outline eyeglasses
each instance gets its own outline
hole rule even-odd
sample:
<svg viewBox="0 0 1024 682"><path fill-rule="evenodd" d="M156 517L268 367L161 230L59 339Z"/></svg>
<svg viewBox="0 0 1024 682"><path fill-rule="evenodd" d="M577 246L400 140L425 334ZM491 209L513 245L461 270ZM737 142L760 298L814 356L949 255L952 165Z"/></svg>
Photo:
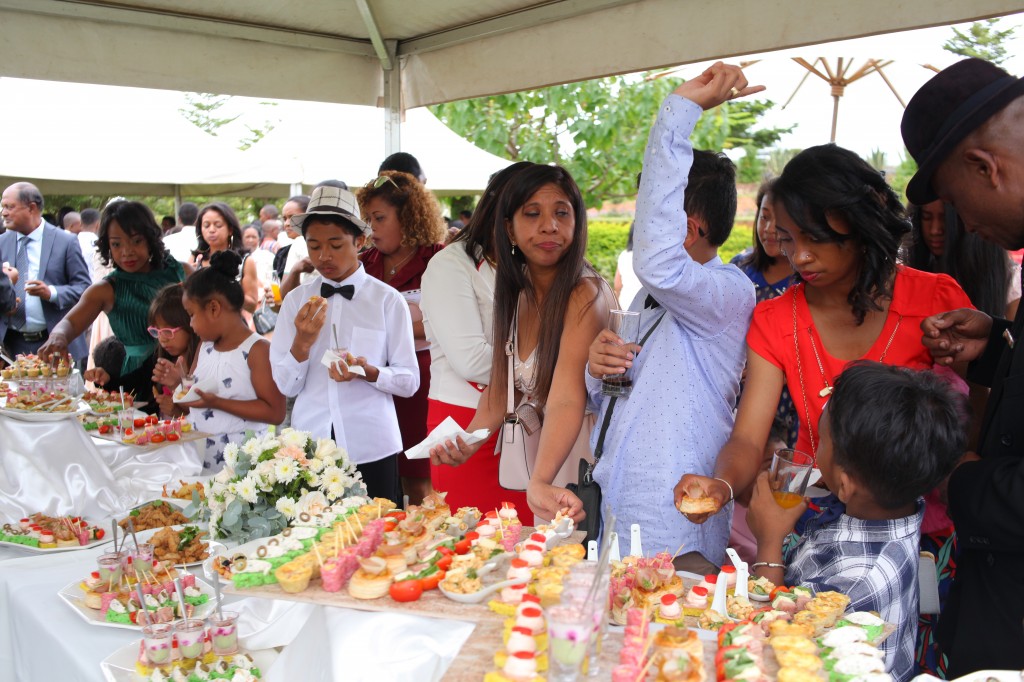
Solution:
<svg viewBox="0 0 1024 682"><path fill-rule="evenodd" d="M377 189L381 187L386 183L389 182L394 185L396 189L400 189L396 182L389 176L382 175L373 180L373 188Z"/></svg>
<svg viewBox="0 0 1024 682"><path fill-rule="evenodd" d="M146 329L152 338L169 337L181 329L181 327L160 328L151 326Z"/></svg>

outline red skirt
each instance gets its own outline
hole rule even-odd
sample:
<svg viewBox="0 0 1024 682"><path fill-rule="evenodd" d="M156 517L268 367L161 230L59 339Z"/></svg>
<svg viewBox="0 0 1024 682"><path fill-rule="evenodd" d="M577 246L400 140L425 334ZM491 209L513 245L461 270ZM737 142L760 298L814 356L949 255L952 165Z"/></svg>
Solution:
<svg viewBox="0 0 1024 682"><path fill-rule="evenodd" d="M525 526L532 526L534 522L533 515L528 506L525 492L505 490L498 483L499 458L494 452L500 431L493 434L468 461L458 467L442 466L431 466L431 482L435 490L448 493L446 501L453 511L465 506L478 507L482 513L499 508L503 500L514 503L518 512L520 521ZM428 432L441 423L449 415L463 428L467 427L475 415L475 409L458 406L430 399L427 420Z"/></svg>
<svg viewBox="0 0 1024 682"><path fill-rule="evenodd" d="M430 378L430 357L429 348L416 353L420 376L420 386L414 395L408 398L395 397L394 402L403 444L403 451L398 458L399 476L413 478L427 478L431 476L429 460L410 460L405 456L404 451L422 442L430 431L427 427L427 406Z"/></svg>

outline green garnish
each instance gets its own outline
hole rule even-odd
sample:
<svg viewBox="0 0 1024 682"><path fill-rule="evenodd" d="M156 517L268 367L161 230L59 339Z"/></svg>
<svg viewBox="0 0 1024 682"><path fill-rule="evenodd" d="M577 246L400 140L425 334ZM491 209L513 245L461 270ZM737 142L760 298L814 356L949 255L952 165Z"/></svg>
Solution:
<svg viewBox="0 0 1024 682"><path fill-rule="evenodd" d="M199 528L196 526L185 526L179 534L178 552L182 551L192 542L193 542L199 533Z"/></svg>
<svg viewBox="0 0 1024 682"><path fill-rule="evenodd" d="M478 577L476 570L471 568L472 569L468 569L466 575L467 579L477 579Z"/></svg>
<svg viewBox="0 0 1024 682"><path fill-rule="evenodd" d="M130 516L138 516L140 515L140 511L137 509L135 509L130 512Z"/></svg>

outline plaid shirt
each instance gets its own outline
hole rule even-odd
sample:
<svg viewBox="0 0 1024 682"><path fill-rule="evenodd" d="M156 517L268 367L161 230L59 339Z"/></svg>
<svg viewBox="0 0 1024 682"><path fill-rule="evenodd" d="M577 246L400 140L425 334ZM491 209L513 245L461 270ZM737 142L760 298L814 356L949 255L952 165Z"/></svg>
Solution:
<svg viewBox="0 0 1024 682"><path fill-rule="evenodd" d="M886 657L886 669L899 682L911 679L914 675L914 659L919 607L919 586L918 582L920 527L924 511L924 501L918 500L915 514L907 517L886 521L872 521L853 518L831 506L807 521L803 536L785 552L786 584L810 586L815 592L835 590L851 597L850 611L876 611L884 621L896 626L896 632L881 645Z"/></svg>

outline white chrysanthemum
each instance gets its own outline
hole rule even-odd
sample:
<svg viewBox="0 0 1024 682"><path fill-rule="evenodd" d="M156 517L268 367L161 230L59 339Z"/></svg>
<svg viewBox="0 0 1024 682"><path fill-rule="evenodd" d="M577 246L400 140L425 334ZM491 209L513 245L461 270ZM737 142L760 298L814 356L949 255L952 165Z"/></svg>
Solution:
<svg viewBox="0 0 1024 682"><path fill-rule="evenodd" d="M233 477L233 473L229 468L224 468L219 472L215 475L213 480L215 484L219 484L221 486L226 486L230 482Z"/></svg>
<svg viewBox="0 0 1024 682"><path fill-rule="evenodd" d="M274 475L278 482L287 483L291 482L299 474L299 468L297 462L291 459L275 459L273 462Z"/></svg>
<svg viewBox="0 0 1024 682"><path fill-rule="evenodd" d="M302 449L304 448L309 438L309 433L288 428L281 433L279 440L283 446L290 446Z"/></svg>
<svg viewBox="0 0 1024 682"><path fill-rule="evenodd" d="M261 440L257 437L253 437L244 443L241 447L241 451L248 455L253 459L260 454L262 445Z"/></svg>
<svg viewBox="0 0 1024 682"><path fill-rule="evenodd" d="M255 504L257 501L257 491L256 486L253 481L247 477L235 483L235 493L242 499L251 504Z"/></svg>
<svg viewBox="0 0 1024 682"><path fill-rule="evenodd" d="M229 470L234 471L237 465L239 450L239 446L233 442L226 445L223 453L225 465L226 465L224 471Z"/></svg>
<svg viewBox="0 0 1024 682"><path fill-rule="evenodd" d="M321 486L325 487L334 484L344 485L346 483L344 471L337 467L326 467L320 475Z"/></svg>
<svg viewBox="0 0 1024 682"><path fill-rule="evenodd" d="M327 496L331 499L338 499L344 494L345 486L340 480L329 483L324 486L327 492Z"/></svg>
<svg viewBox="0 0 1024 682"><path fill-rule="evenodd" d="M307 466L310 471L316 474L320 473L326 466L324 460L318 457L307 461Z"/></svg>
<svg viewBox="0 0 1024 682"><path fill-rule="evenodd" d="M295 518L298 513L298 507L296 501L288 497L280 497L275 504L276 509L284 515L288 520Z"/></svg>

